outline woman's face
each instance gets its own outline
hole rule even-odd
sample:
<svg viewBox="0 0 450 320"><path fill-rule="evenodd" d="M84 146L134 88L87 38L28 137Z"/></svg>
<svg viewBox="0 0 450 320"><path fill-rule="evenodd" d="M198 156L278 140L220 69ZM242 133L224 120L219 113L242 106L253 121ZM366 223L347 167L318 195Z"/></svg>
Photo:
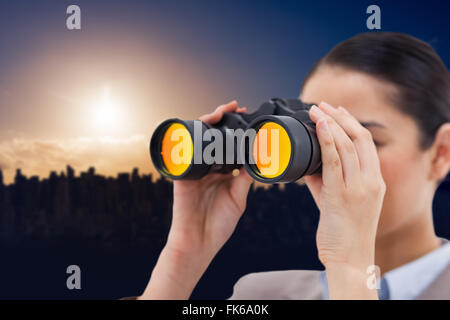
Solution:
<svg viewBox="0 0 450 320"><path fill-rule="evenodd" d="M416 219L421 219L431 211L431 204L434 193L433 182L429 178L429 172L431 165L430 152L421 151L419 147L419 133L418 128L412 118L398 111L389 100L389 96L395 93L395 87L380 81L375 78L365 74L338 67L332 67L323 65L310 78L305 85L300 97L302 101L309 103L317 103L324 101L335 107L343 106L370 131L376 144L382 172L386 185L386 192L380 219L377 237L383 236L395 231L406 230L409 224Z"/></svg>

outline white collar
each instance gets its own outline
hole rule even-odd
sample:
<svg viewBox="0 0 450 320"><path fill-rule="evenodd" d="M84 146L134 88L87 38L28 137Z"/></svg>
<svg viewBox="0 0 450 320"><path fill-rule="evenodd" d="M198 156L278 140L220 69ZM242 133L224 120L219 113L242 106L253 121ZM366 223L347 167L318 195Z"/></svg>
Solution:
<svg viewBox="0 0 450 320"><path fill-rule="evenodd" d="M417 298L450 263L450 242L443 239L444 243L441 247L411 262L385 273L383 277L387 282L389 290L389 295L391 300L409 300Z"/></svg>

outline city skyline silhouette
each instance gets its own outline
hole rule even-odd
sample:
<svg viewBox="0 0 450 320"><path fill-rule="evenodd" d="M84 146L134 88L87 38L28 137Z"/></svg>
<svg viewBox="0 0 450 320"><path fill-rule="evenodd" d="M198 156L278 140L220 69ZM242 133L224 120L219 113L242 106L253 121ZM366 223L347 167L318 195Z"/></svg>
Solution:
<svg viewBox="0 0 450 320"><path fill-rule="evenodd" d="M148 174L140 174L137 168L129 172L120 173L115 177L107 177L97 174L94 166L76 175L72 167L68 166L64 172L53 172L44 179L35 176L27 177L17 168L14 184L3 185L0 169L0 254L2 258L0 298L115 298L139 294L148 280L151 271L167 238L171 220L172 190L171 181ZM252 186L247 199L247 207L233 235L216 257L193 293L193 298L212 298L223 299L230 296L233 284L241 276L249 272L292 269L323 269L318 259L315 238L319 212L306 186L294 182L281 187L276 184L265 187ZM450 239L450 180L448 176L438 189L433 205L434 221L437 235ZM70 292L65 286L65 268L72 264L79 265L85 275L84 290ZM114 285L108 282L114 278Z"/></svg>

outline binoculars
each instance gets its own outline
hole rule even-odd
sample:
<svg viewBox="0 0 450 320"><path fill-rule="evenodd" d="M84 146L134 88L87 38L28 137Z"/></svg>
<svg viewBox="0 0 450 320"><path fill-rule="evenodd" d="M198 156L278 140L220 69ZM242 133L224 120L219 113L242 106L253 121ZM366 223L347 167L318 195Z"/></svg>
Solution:
<svg viewBox="0 0 450 320"><path fill-rule="evenodd" d="M219 123L210 125L198 120L191 120L169 119L161 123L153 133L149 146L151 159L155 167L162 176L175 180L180 179L190 180L199 179L210 173L229 173L244 166L247 171L255 180L265 183L283 183L296 181L305 175L309 175L320 172L322 166L320 153L320 149L315 130L315 124L310 118L308 112L312 104L307 104L297 99L288 99L274 98L264 103L254 112L249 114L233 112L225 113Z"/></svg>

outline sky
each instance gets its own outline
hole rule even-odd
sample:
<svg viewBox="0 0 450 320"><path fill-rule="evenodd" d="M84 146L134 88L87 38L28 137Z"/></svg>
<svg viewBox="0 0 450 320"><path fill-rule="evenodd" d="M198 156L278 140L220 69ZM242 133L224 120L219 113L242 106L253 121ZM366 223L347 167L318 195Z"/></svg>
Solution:
<svg viewBox="0 0 450 320"><path fill-rule="evenodd" d="M430 43L449 67L450 63L449 19L450 5L447 1L284 1L218 0L214 1L90 0L80 1L48 0L0 0L0 164L6 184L12 182L16 169L21 167L24 174L46 177L52 169L58 172L71 164L79 173L94 165L100 174L113 175L138 167L143 174L154 171L148 152L148 142L156 125L169 117L195 119L219 105L235 99L251 111L271 97L297 97L303 79L315 61L324 55L336 44L358 33L366 32L367 6L377 4L381 9L381 31L395 31L408 33ZM66 7L76 3L81 9L81 30L68 30L66 26Z"/></svg>

